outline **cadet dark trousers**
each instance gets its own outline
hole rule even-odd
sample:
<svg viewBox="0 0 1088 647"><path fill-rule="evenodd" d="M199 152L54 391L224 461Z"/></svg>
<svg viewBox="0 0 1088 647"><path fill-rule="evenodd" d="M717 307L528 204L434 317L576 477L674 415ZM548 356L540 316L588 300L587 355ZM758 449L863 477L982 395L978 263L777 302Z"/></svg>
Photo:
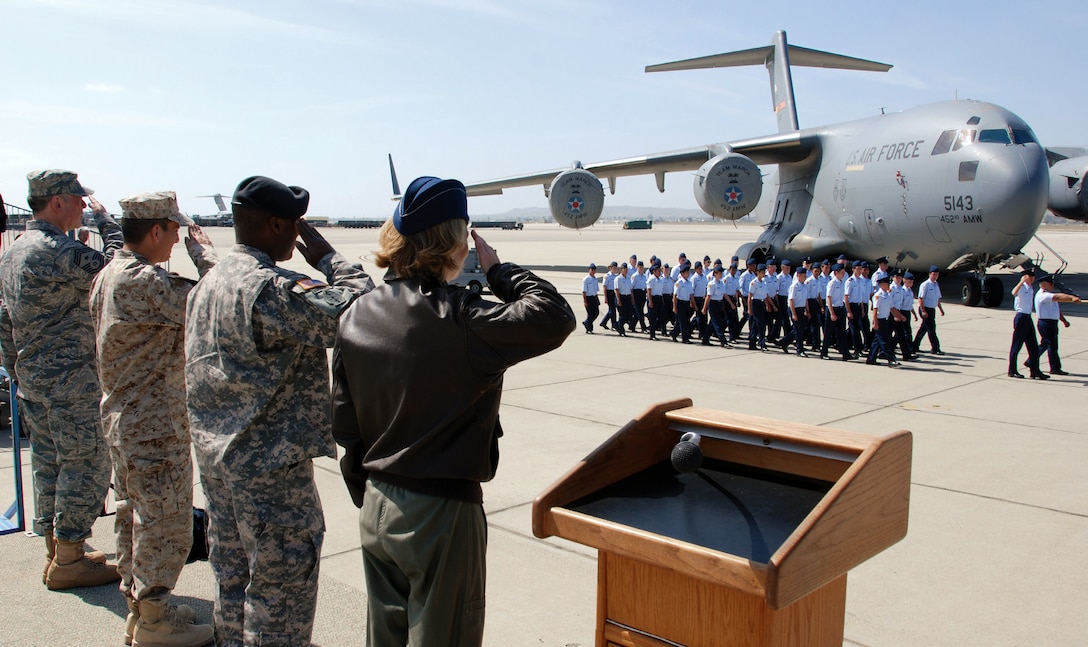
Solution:
<svg viewBox="0 0 1088 647"><path fill-rule="evenodd" d="M736 335L739 336L741 330L743 329L744 325L750 323L749 309L747 302L747 295L742 293L740 298L743 314L736 326Z"/></svg>
<svg viewBox="0 0 1088 647"><path fill-rule="evenodd" d="M741 326L738 319L737 308L735 304L731 305L727 300L723 299L723 312L725 319L729 342L733 342L738 338Z"/></svg>
<svg viewBox="0 0 1088 647"><path fill-rule="evenodd" d="M1041 373L1039 365L1039 348L1031 315L1022 313L1017 313L1014 318L1013 335L1009 359L1008 373L1018 372L1017 360L1021 348L1026 345L1028 353L1028 367L1032 375L1037 375Z"/></svg>
<svg viewBox="0 0 1088 647"><path fill-rule="evenodd" d="M766 325L765 321L766 311L766 305L763 300L753 299L749 311L750 320L749 324L749 349L754 351L758 347L764 349L766 348Z"/></svg>
<svg viewBox="0 0 1088 647"><path fill-rule="evenodd" d="M903 321L894 323L894 331L892 347L898 346L901 354L905 359L910 357L914 354L913 345L910 328L910 314L907 312Z"/></svg>
<svg viewBox="0 0 1088 647"><path fill-rule="evenodd" d="M847 306L852 317L848 319L851 347L858 353L867 346L869 341L868 322L865 313L864 303L848 303Z"/></svg>
<svg viewBox="0 0 1088 647"><path fill-rule="evenodd" d="M587 331L592 331L594 324L599 313L599 297L595 295L585 297L586 304L587 318L582 322Z"/></svg>
<svg viewBox="0 0 1088 647"><path fill-rule="evenodd" d="M913 347L918 350L922 337L927 335L931 347L931 351L935 352L940 350L940 344L936 332L936 308L922 307L927 316L922 317L919 329L913 340Z"/></svg>
<svg viewBox="0 0 1088 647"><path fill-rule="evenodd" d="M1039 319L1037 324L1040 340L1039 349L1040 359L1043 352L1046 352L1048 359L1050 372L1061 371L1061 363L1058 351L1058 330L1059 320L1051 319Z"/></svg>
<svg viewBox="0 0 1088 647"><path fill-rule="evenodd" d="M695 309L692 315L692 320L694 324L693 330L697 330L701 339L704 334L709 332L708 327L708 318L702 311L703 306L707 297L694 296Z"/></svg>
<svg viewBox="0 0 1088 647"><path fill-rule="evenodd" d="M645 289L632 289L633 305L633 311L630 322L630 330L635 332L635 324L637 323L642 331L646 331L646 326L645 311L647 298Z"/></svg>
<svg viewBox="0 0 1088 647"><path fill-rule="evenodd" d="M801 308L790 308L787 317L791 324L791 327L783 339L783 346L788 346L788 341L793 341L795 345L795 350L798 355L804 352L805 334L804 334L808 327L808 320L805 309ZM793 316L796 316L796 321L793 321Z"/></svg>
<svg viewBox="0 0 1088 647"><path fill-rule="evenodd" d="M808 299L808 307L810 315L809 320L809 327L807 336L807 340L811 345L814 350L820 348L821 341L822 319L823 308L819 299Z"/></svg>
<svg viewBox="0 0 1088 647"><path fill-rule="evenodd" d="M788 334L792 329L792 320L788 303L788 297L783 295L776 295L774 298L778 308L773 318L773 330L770 331L768 337L773 338L779 338L783 335Z"/></svg>
<svg viewBox="0 0 1088 647"><path fill-rule="evenodd" d="M610 323L614 329L616 325L616 319L615 296L614 291L605 289L605 302L607 310L599 325L606 328L606 323Z"/></svg>
<svg viewBox="0 0 1088 647"><path fill-rule="evenodd" d="M689 300L677 300L677 308L675 314L675 322L670 335L674 341L679 333L684 342L690 342L691 330L691 308Z"/></svg>
<svg viewBox="0 0 1088 647"><path fill-rule="evenodd" d="M709 318L709 323L705 328L701 336L701 341L708 343L712 332L723 346L726 342L726 337L724 333L725 325L724 300L715 300L711 299L707 307Z"/></svg>
<svg viewBox="0 0 1088 647"><path fill-rule="evenodd" d="M882 355L891 363L895 361L894 349L891 342L892 329L894 325L894 317L890 317L879 320L879 328L873 331L872 340L867 362L871 364L876 362L877 357Z"/></svg>
<svg viewBox="0 0 1088 647"><path fill-rule="evenodd" d="M847 319L845 306L839 306L832 308L836 319L832 321L831 311L825 311L824 332L824 337L821 354L827 357L830 344L833 342L843 357L849 357L849 345L847 341L847 331L846 327Z"/></svg>
<svg viewBox="0 0 1088 647"><path fill-rule="evenodd" d="M482 644L485 614L487 526L483 507L479 504L421 494L371 478L367 481L360 517L360 531L367 591L367 645L371 647L440 645L454 647L477 647Z"/></svg>
<svg viewBox="0 0 1088 647"><path fill-rule="evenodd" d="M661 295L652 295L649 300L651 307L648 308L648 321L650 337L655 339L657 333L662 331L665 321L665 309L664 300Z"/></svg>
<svg viewBox="0 0 1088 647"><path fill-rule="evenodd" d="M624 328L631 319L633 311L632 294L620 294L617 301L618 317L618 323L615 328L618 332L622 333ZM631 329L633 330L633 325Z"/></svg>

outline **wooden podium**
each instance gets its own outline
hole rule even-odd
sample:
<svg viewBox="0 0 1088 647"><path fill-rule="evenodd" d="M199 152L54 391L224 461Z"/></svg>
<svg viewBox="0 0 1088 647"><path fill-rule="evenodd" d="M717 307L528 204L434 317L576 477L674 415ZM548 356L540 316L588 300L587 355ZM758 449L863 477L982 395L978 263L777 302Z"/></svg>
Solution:
<svg viewBox="0 0 1088 647"><path fill-rule="evenodd" d="M599 549L596 647L842 646L847 571L902 539L907 532L912 442L911 432L899 431L880 437L693 407L690 398L655 405L631 421L539 496L532 505L533 532L538 537L558 536ZM671 466L670 454L682 433L699 432L704 461L698 473L680 474Z"/></svg>

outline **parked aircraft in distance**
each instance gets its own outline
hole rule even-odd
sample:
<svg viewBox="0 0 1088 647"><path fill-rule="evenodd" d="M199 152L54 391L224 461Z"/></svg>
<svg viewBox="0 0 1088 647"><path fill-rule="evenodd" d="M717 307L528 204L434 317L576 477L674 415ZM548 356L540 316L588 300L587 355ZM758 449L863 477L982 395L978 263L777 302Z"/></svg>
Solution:
<svg viewBox="0 0 1088 647"><path fill-rule="evenodd" d="M200 220L208 221L207 224L217 224L223 226L233 226L233 213L224 200L225 196L220 193L210 195L198 196L196 197L209 197L214 199L218 209L218 213L214 216L205 217Z"/></svg>
<svg viewBox="0 0 1088 647"><path fill-rule="evenodd" d="M760 237L737 250L740 257L832 257L843 252L852 259L890 258L893 265L924 272L932 265L964 275L961 300L969 305L999 306L1006 292L999 277L985 275L992 266L1016 267L1032 262L1021 250L1036 233L1047 207L1065 217L1084 221L1088 215L1088 195L1082 179L1088 167L1088 151L1081 149L1044 149L1024 120L1001 106L974 100L946 101L833 125L799 129L790 65L887 72L891 65L789 45L784 31L778 31L769 46L650 66L647 72L762 65L768 69L779 133L662 153L563 168L466 185L470 196L498 194L505 188L543 184L553 218L565 227L580 228L594 224L603 210L604 190L598 177L607 179L612 194L618 176L654 175L661 192L667 172L694 171L694 194L699 207L715 218L735 220L754 210L764 189L760 165L778 164L776 198Z"/></svg>

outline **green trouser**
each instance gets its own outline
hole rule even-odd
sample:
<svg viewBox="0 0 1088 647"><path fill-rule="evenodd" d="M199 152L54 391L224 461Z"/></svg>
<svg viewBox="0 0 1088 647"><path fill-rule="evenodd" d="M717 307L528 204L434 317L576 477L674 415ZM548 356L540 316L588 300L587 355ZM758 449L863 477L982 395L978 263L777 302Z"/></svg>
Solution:
<svg viewBox="0 0 1088 647"><path fill-rule="evenodd" d="M369 478L359 519L368 601L367 647L474 647L482 644L484 626L487 528L483 505L421 494Z"/></svg>

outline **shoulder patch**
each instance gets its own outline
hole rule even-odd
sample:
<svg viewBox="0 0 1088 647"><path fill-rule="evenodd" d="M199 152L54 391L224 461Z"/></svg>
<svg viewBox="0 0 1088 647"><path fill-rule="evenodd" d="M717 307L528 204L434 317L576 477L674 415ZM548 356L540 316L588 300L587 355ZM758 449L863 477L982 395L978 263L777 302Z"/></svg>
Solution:
<svg viewBox="0 0 1088 647"><path fill-rule="evenodd" d="M307 279L297 280L296 285L300 288L305 291L320 287L327 287L326 283L320 280L308 278Z"/></svg>
<svg viewBox="0 0 1088 647"><path fill-rule="evenodd" d="M73 249L73 260L76 265L85 271L91 274L96 274L104 267L105 261L104 256L98 251L84 247L83 249L77 248Z"/></svg>

